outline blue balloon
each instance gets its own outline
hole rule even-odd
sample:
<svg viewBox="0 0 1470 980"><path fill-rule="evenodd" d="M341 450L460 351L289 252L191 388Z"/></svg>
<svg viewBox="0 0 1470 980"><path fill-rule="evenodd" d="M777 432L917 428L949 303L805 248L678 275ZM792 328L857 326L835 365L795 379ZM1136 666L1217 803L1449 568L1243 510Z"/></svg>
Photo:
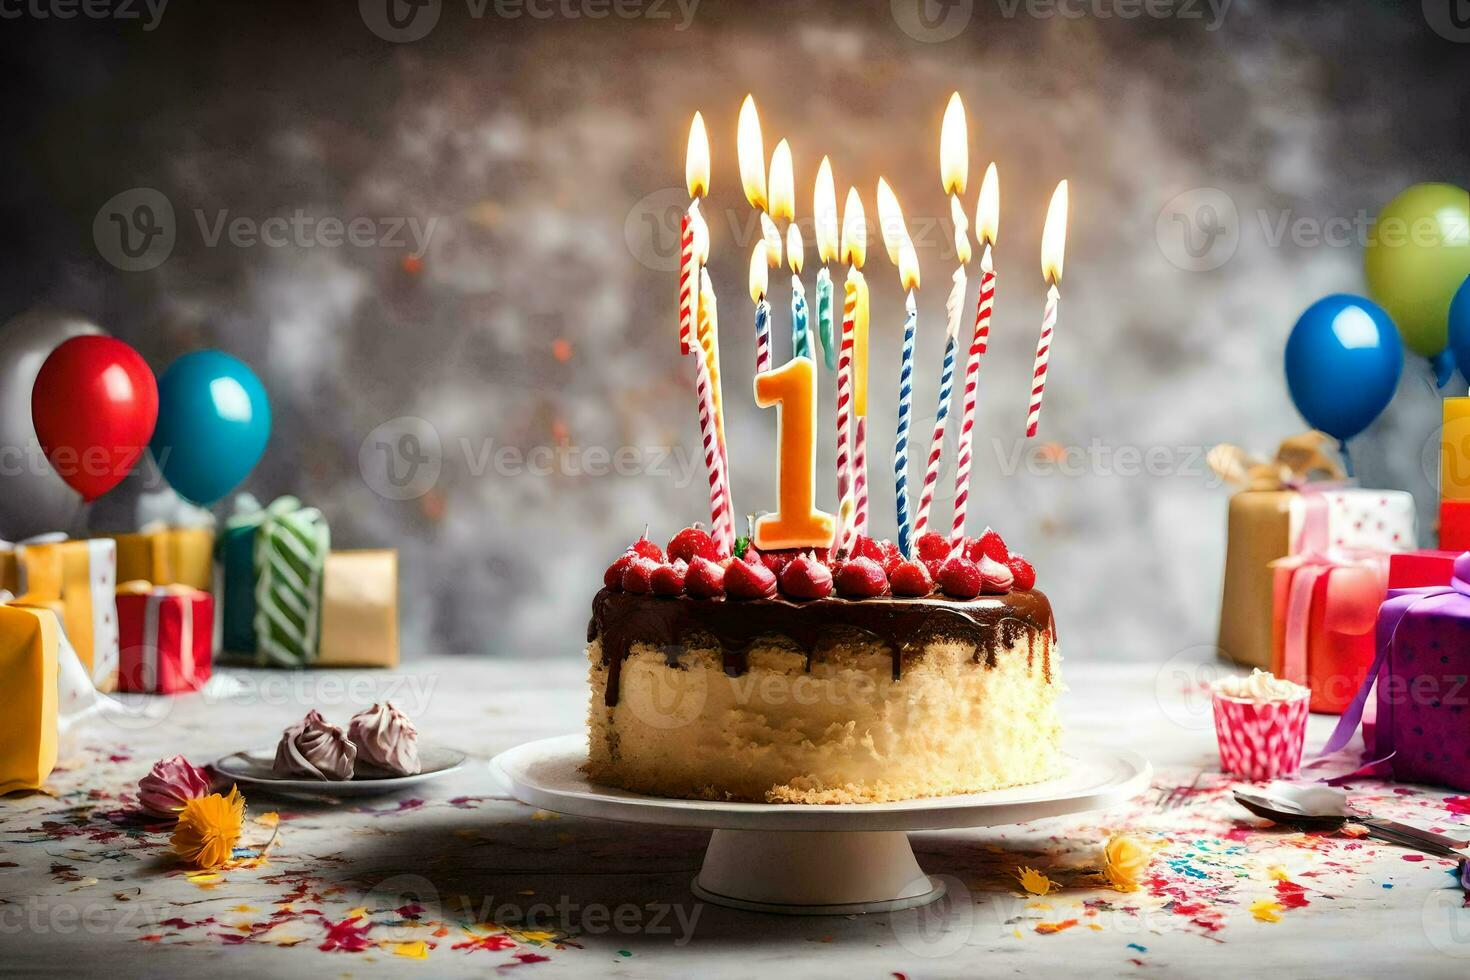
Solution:
<svg viewBox="0 0 1470 980"><path fill-rule="evenodd" d="M1344 441L1361 432L1383 411L1394 395L1404 358L1401 340L1388 314L1371 300L1337 293L1315 302L1296 322L1284 351L1287 382L1294 403L1309 425Z"/></svg>
<svg viewBox="0 0 1470 980"><path fill-rule="evenodd" d="M264 452L271 428L271 411L264 386L250 368L237 358L216 350L203 350L180 357L159 378L159 414L150 450L165 479L181 496L197 504L208 505L224 497L246 477Z"/></svg>
<svg viewBox="0 0 1470 980"><path fill-rule="evenodd" d="M1470 380L1470 276L1467 276L1452 299L1448 314L1448 343L1461 374Z"/></svg>

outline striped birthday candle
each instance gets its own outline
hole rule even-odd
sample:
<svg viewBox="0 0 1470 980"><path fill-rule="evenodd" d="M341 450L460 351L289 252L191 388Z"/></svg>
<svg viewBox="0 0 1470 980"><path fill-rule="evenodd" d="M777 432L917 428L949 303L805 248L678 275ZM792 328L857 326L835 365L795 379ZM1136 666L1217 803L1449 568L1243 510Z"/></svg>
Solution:
<svg viewBox="0 0 1470 980"><path fill-rule="evenodd" d="M894 459L895 495L896 518L899 550L906 559L911 555L911 527L909 519L909 505L907 484L908 442L912 404L912 380L917 314L914 292L911 288L906 297L898 400L898 417Z"/></svg>

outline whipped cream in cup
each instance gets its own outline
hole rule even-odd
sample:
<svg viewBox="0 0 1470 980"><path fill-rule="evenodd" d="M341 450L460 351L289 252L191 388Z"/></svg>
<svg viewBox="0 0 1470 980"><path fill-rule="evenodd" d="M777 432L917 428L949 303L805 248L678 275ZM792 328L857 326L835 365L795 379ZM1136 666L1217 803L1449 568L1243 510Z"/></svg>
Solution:
<svg viewBox="0 0 1470 980"><path fill-rule="evenodd" d="M1214 717L1222 771L1245 780L1264 781L1292 776L1300 769L1311 696L1308 688L1257 669L1248 677L1234 676L1220 679L1212 685Z"/></svg>
<svg viewBox="0 0 1470 980"><path fill-rule="evenodd" d="M1277 677L1270 672L1257 668L1248 676L1231 676L1218 679L1212 685L1213 692L1218 696L1259 703L1292 701L1310 695L1310 690L1305 686Z"/></svg>

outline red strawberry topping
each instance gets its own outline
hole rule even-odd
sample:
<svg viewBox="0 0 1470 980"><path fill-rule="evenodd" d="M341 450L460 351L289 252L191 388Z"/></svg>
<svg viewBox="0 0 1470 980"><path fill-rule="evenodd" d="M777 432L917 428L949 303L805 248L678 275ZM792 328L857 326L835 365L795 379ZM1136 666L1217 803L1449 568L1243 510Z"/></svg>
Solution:
<svg viewBox="0 0 1470 980"><path fill-rule="evenodd" d="M785 565L779 576L779 583L782 591L789 597L800 600L825 598L833 592L833 576L830 570L813 556L801 552Z"/></svg>
<svg viewBox="0 0 1470 980"><path fill-rule="evenodd" d="M652 575L659 568L659 563L648 558L638 557L631 562L623 573L622 588L629 593L641 594L650 592Z"/></svg>
<svg viewBox="0 0 1470 980"><path fill-rule="evenodd" d="M648 539L646 533L630 546L630 550L643 557L656 562L662 562L664 558L663 552L658 545Z"/></svg>
<svg viewBox="0 0 1470 980"><path fill-rule="evenodd" d="M712 536L704 529L698 526L692 526L679 531L668 543L666 551L669 561L682 560L687 564L696 556L712 560L720 558L720 551Z"/></svg>
<svg viewBox="0 0 1470 980"><path fill-rule="evenodd" d="M978 566L982 581L982 591L987 594L1004 594L1011 591L1014 581L1014 575L1008 565L997 562L987 557L982 559Z"/></svg>
<svg viewBox="0 0 1470 980"><path fill-rule="evenodd" d="M940 533L931 531L921 535L916 543L916 554L920 561L942 560L948 557L951 548L949 539Z"/></svg>
<svg viewBox="0 0 1470 980"><path fill-rule="evenodd" d="M777 590L777 576L759 560L754 563L744 560L732 562L726 570L724 581L725 592L731 599L758 599L775 597Z"/></svg>
<svg viewBox="0 0 1470 980"><path fill-rule="evenodd" d="M687 564L682 560L676 560L671 564L666 563L658 566L651 576L651 589L655 594L663 596L676 596L683 592L687 571Z"/></svg>
<svg viewBox="0 0 1470 980"><path fill-rule="evenodd" d="M933 579L924 564L918 561L903 561L889 575L892 590L895 595L910 597L927 596L933 589Z"/></svg>
<svg viewBox="0 0 1470 980"><path fill-rule="evenodd" d="M854 539L851 555L853 557L865 557L881 565L884 558L884 550L880 542L865 535L857 535Z"/></svg>
<svg viewBox="0 0 1470 980"><path fill-rule="evenodd" d="M628 566L639 557L636 552L629 549L607 568L604 575L604 584L608 589L620 590L622 586L622 578Z"/></svg>
<svg viewBox="0 0 1470 980"><path fill-rule="evenodd" d="M784 569L796 558L802 553L796 549L782 549L759 553L759 559L767 568L779 577Z"/></svg>
<svg viewBox="0 0 1470 980"><path fill-rule="evenodd" d="M987 527L981 536L972 546L968 547L966 556L972 561L978 563L982 557L987 557L995 561L1003 563L1007 560L1009 553L1006 544L999 534L992 529Z"/></svg>
<svg viewBox="0 0 1470 980"><path fill-rule="evenodd" d="M1031 590L1035 586L1036 574L1034 567L1022 556L1018 554L1012 554L1007 564L1014 576L1014 588L1019 591Z"/></svg>
<svg viewBox="0 0 1470 980"><path fill-rule="evenodd" d="M881 566L871 558L859 556L844 563L835 578L837 591L842 595L849 598L873 598L890 594L889 582Z"/></svg>
<svg viewBox="0 0 1470 980"><path fill-rule="evenodd" d="M724 581L727 568L711 560L696 556L689 564L684 584L685 590L691 597L709 599L724 596Z"/></svg>
<svg viewBox="0 0 1470 980"><path fill-rule="evenodd" d="M938 577L938 584L948 597L960 599L972 599L980 594L983 583L980 570L976 563L964 557L956 556L948 559L941 567Z"/></svg>

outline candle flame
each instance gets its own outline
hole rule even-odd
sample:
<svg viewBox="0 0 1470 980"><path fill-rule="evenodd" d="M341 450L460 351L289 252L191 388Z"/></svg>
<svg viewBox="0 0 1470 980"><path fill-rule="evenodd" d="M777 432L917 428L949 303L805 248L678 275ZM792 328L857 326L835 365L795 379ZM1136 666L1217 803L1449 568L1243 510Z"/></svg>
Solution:
<svg viewBox="0 0 1470 980"><path fill-rule="evenodd" d="M794 189L793 166L791 151L787 140L783 138L778 142L771 159L768 187L769 198L768 209L773 218L788 220L794 220Z"/></svg>
<svg viewBox="0 0 1470 980"><path fill-rule="evenodd" d="M906 290L917 290L920 285L920 271L917 256L912 242L905 236L899 248L899 268L902 287Z"/></svg>
<svg viewBox="0 0 1470 980"><path fill-rule="evenodd" d="M774 221L767 213L761 212L760 217L762 239L767 250L769 266L776 267L781 264L782 250L782 239Z"/></svg>
<svg viewBox="0 0 1470 980"><path fill-rule="evenodd" d="M804 262L804 246L802 234L798 225L793 223L788 227L787 236L787 261L793 273L797 275L801 273Z"/></svg>
<svg viewBox="0 0 1470 980"><path fill-rule="evenodd" d="M976 214L976 235L978 242L992 246L997 240L1000 209L997 165L993 162L988 166L981 185Z"/></svg>
<svg viewBox="0 0 1470 980"><path fill-rule="evenodd" d="M863 267L866 253L867 229L864 210L855 187L850 187L846 200L842 221L841 242L840 249L842 261L854 268L859 270Z"/></svg>
<svg viewBox="0 0 1470 980"><path fill-rule="evenodd" d="M701 113L696 110L691 124L686 153L686 182L690 197L696 199L708 194L710 183L710 151L707 133Z"/></svg>
<svg viewBox="0 0 1470 980"><path fill-rule="evenodd" d="M972 255L970 240L967 232L968 228L968 220L957 195L951 195L950 200L952 221L954 225L954 236L957 259L961 266L967 264Z"/></svg>
<svg viewBox="0 0 1470 980"><path fill-rule="evenodd" d="M966 186L968 171L968 138L965 111L958 92L953 92L950 98L943 117L940 152L941 176L944 192L948 194L963 194Z"/></svg>
<svg viewBox="0 0 1470 980"><path fill-rule="evenodd" d="M753 301L758 303L765 298L768 291L768 252L765 242L757 242L752 252L749 275L750 294Z"/></svg>
<svg viewBox="0 0 1470 980"><path fill-rule="evenodd" d="M762 137L757 110L752 95L747 95L741 107L738 120L737 149L740 173L746 197L752 206L763 211L767 208L766 183L766 168Z"/></svg>
<svg viewBox="0 0 1470 980"><path fill-rule="evenodd" d="M1054 192L1049 205L1042 237L1042 268L1044 279L1054 286L1060 283L1062 276L1069 202L1068 182L1062 179Z"/></svg>
<svg viewBox="0 0 1470 980"><path fill-rule="evenodd" d="M814 192L814 229L820 262L826 263L839 258L839 223L832 170L828 157L824 156L818 169Z"/></svg>
<svg viewBox="0 0 1470 980"><path fill-rule="evenodd" d="M880 230L886 250L891 262L897 267L899 263L900 244L908 237L901 208L896 197L884 178L880 177L877 188L877 202Z"/></svg>

